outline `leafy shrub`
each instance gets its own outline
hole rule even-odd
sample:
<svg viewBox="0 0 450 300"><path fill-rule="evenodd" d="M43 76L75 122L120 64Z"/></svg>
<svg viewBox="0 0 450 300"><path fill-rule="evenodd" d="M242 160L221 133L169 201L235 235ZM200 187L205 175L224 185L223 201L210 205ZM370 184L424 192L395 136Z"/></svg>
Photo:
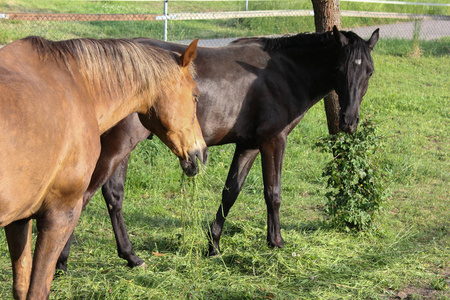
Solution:
<svg viewBox="0 0 450 300"><path fill-rule="evenodd" d="M327 183L328 192L326 193L327 201L324 211L329 217L333 226L347 231L354 230L362 231L372 229L374 219L383 207L387 198L386 175L375 162L374 155L380 144L380 138L377 134L377 128L371 120L365 120L359 127L357 132L353 134L339 133L335 135L331 135L317 143L323 152L331 152L333 156L332 160L326 165L323 175L328 178Z"/></svg>

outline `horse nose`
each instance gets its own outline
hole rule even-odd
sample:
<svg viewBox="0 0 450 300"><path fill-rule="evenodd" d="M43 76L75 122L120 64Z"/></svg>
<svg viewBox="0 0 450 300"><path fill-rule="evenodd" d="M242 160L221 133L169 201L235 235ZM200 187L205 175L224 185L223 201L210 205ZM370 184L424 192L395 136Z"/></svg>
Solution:
<svg viewBox="0 0 450 300"><path fill-rule="evenodd" d="M203 149L197 149L190 153L188 153L188 158L185 160L180 160L180 163L182 168L184 172L187 176L192 177L198 174L200 169L199 166L198 162L199 160L202 165L205 165L207 161L208 155L208 153L206 145L205 145Z"/></svg>
<svg viewBox="0 0 450 300"><path fill-rule="evenodd" d="M347 133L352 133L356 130L360 120L359 116L354 117L350 117L346 114L343 114L340 119L340 123L339 127L341 131L343 131Z"/></svg>
<svg viewBox="0 0 450 300"><path fill-rule="evenodd" d="M202 149L198 149L191 154L189 159L193 162L197 162L197 159L202 165L206 165L208 157L208 150L206 146L206 144Z"/></svg>
<svg viewBox="0 0 450 300"><path fill-rule="evenodd" d="M195 155L193 159L190 156L188 160L180 160L180 164L182 168L184 173L189 177L192 177L198 174L199 170L197 161Z"/></svg>

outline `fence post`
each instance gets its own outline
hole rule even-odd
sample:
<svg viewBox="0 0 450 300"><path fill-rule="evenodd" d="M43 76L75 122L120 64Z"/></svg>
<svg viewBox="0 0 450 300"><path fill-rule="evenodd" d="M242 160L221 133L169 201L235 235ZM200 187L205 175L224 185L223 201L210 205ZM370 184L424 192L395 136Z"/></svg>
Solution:
<svg viewBox="0 0 450 300"><path fill-rule="evenodd" d="M167 41L167 30L168 14L168 1L170 0L164 0L164 17L165 15L164 24L164 41Z"/></svg>
<svg viewBox="0 0 450 300"><path fill-rule="evenodd" d="M248 0L246 0L245 6L245 10L248 11Z"/></svg>

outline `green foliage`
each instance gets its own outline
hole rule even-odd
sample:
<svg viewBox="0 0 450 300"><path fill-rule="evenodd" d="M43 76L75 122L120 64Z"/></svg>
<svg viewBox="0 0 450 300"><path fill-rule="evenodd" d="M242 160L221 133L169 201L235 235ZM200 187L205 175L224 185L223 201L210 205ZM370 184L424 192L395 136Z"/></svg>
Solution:
<svg viewBox="0 0 450 300"><path fill-rule="evenodd" d="M328 178L327 185L330 190L326 193L327 203L324 211L330 218L333 225L346 230L369 230L373 228L373 222L378 213L384 206L387 192L385 174L375 162L373 155L380 146L380 137L376 134L377 128L373 121L367 119L361 124L356 133L352 134L341 133L329 136L317 144L323 149L333 154L332 160L326 165L323 175Z"/></svg>

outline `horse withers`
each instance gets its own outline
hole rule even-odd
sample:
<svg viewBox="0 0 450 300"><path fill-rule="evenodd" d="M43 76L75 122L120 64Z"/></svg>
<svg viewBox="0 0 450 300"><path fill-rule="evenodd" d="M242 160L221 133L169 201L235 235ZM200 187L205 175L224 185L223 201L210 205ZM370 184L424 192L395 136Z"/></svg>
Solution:
<svg viewBox="0 0 450 300"><path fill-rule="evenodd" d="M196 40L181 55L132 41L111 39L105 40L81 39L55 42L38 37L29 37L4 46L0 52L0 227L5 227L13 271L13 294L16 299L48 299L56 261L79 218L83 203L83 195L87 188L100 153L100 136L131 113L137 112L149 119L149 129L157 132L179 158L186 173L193 175L198 171L197 158L202 162L206 157L206 147L195 113L198 94L198 88L190 73L190 65L196 54ZM32 220L36 218L38 233L33 259L31 253ZM167 121L167 114L151 113L155 111L171 111L172 117Z"/></svg>
<svg viewBox="0 0 450 300"><path fill-rule="evenodd" d="M339 94L341 121L340 126L343 131L353 132L358 124L361 101L367 90L369 79L374 69L371 53L379 37L379 30L374 31L369 40L365 41L353 32L339 31L335 28L330 32L319 34L298 34L293 36L277 38L248 38L240 39L225 47L213 48L198 48L196 60L196 79L200 92L197 115L207 146L235 143L236 149L222 195L222 203L211 226L209 255L219 254L219 242L226 216L236 200L246 177L257 155L261 153L265 197L267 208L267 243L273 247L283 247L280 229L279 211L281 202L281 172L287 136L311 107L332 90L336 90ZM94 191L103 185L102 191L110 214L116 238L119 256L127 260L130 267L138 266L144 263L134 252L126 230L122 213L123 191L127 168L128 155L137 143L147 138L150 133L143 127L136 116L130 115L120 126L120 135L113 134L103 137L102 153L96 171L104 176L92 177L90 188ZM187 49L185 45L170 43L140 37L139 42L148 45L153 45L181 53ZM66 262L68 254L67 250L61 257L61 262ZM109 181L103 180L111 175ZM109 166L106 170L103 165Z"/></svg>

